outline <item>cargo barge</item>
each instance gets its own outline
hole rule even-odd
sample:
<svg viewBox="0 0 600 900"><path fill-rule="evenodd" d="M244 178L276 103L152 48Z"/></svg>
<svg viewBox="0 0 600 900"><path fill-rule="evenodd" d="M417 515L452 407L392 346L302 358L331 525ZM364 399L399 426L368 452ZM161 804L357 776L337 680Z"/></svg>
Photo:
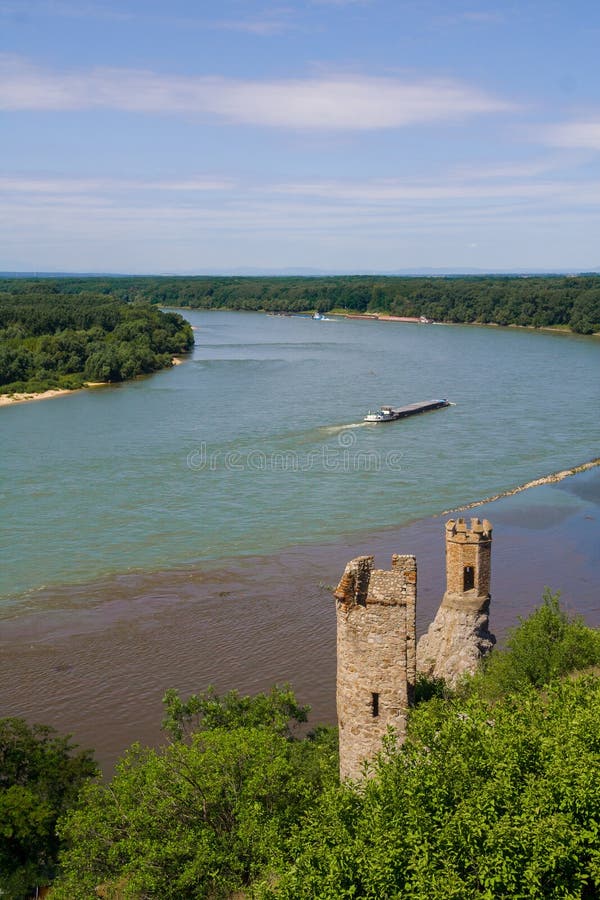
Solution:
<svg viewBox="0 0 600 900"><path fill-rule="evenodd" d="M378 423L394 421L411 416L430 411L450 406L450 402L446 399L438 399L410 404L402 407L396 408L389 406L382 406L378 411L374 412L369 411L364 418L364 422L371 423Z"/></svg>

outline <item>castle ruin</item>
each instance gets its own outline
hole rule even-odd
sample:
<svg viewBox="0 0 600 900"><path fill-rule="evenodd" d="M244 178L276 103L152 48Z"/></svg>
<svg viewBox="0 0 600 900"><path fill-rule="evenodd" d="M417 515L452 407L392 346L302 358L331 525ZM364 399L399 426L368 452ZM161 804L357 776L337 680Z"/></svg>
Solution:
<svg viewBox="0 0 600 900"><path fill-rule="evenodd" d="M404 739L406 728L406 713L413 700L416 671L415 615L417 570L415 557L394 555L391 571L373 569L373 557L359 557L348 563L335 593L337 613L337 703L340 749L340 775L342 779L361 777L364 761L376 755L389 725L393 727L400 742Z"/></svg>
<svg viewBox="0 0 600 900"><path fill-rule="evenodd" d="M340 748L340 778L357 780L363 775L365 761L373 758L381 748L382 739L391 725L398 743L405 739L407 711L413 702L417 670L430 676L442 677L452 685L462 674L474 672L481 657L491 649L496 639L488 632L490 593L492 528L489 522L473 518L469 529L463 519L451 520L446 524L446 564L447 588L438 613L428 631L416 646L416 622L417 572L416 557L408 555L393 555L391 571L373 569L373 557L363 556L350 560L335 591L337 622L337 706Z"/></svg>
<svg viewBox="0 0 600 900"><path fill-rule="evenodd" d="M419 672L430 677L442 678L453 687L464 674L474 674L482 657L488 653L495 643L495 637L489 631L492 527L489 521L471 518L471 528L460 518L446 523L446 590L440 607L432 624L418 642L417 667Z"/></svg>

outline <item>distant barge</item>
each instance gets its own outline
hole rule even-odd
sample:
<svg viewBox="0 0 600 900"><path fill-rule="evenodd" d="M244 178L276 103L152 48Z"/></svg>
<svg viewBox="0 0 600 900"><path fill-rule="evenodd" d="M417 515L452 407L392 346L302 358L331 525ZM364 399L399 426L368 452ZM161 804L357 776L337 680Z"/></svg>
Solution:
<svg viewBox="0 0 600 900"><path fill-rule="evenodd" d="M364 417L364 421L370 423L379 423L393 421L426 412L450 406L450 402L446 399L440 399L410 404L403 407L396 408L389 406L382 406L377 412L370 412Z"/></svg>

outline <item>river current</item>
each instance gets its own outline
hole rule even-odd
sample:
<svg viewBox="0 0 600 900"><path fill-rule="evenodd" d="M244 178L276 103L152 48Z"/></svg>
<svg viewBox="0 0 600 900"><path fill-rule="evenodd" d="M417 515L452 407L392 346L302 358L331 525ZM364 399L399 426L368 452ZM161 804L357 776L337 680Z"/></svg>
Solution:
<svg viewBox="0 0 600 900"><path fill-rule="evenodd" d="M192 359L171 370L119 386L84 391L43 402L0 409L2 443L0 603L22 603L42 586L81 583L113 573L169 568L335 540L344 535L403 524L500 491L597 455L600 396L600 342L596 339L506 329L275 317L254 313L188 311L186 315L197 330ZM455 406L394 424L362 425L367 408L387 403L397 405L446 396Z"/></svg>

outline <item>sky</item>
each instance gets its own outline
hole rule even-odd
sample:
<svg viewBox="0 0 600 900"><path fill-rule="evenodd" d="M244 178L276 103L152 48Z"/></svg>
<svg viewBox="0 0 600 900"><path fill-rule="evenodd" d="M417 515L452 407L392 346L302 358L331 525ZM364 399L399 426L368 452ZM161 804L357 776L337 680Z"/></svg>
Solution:
<svg viewBox="0 0 600 900"><path fill-rule="evenodd" d="M407 270L586 271L600 268L600 6L596 0L295 0L0 0L0 270L176 274L285 271L390 272Z"/></svg>

